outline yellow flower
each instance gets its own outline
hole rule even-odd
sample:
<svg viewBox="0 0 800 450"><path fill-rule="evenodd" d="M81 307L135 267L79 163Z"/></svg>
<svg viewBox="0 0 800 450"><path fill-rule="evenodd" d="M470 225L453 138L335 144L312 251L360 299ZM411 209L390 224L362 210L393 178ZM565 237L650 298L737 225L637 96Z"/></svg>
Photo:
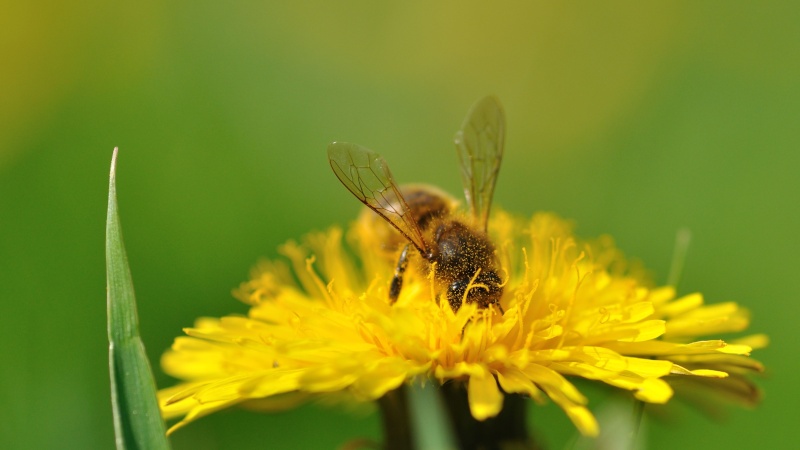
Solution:
<svg viewBox="0 0 800 450"><path fill-rule="evenodd" d="M490 222L490 231L506 281L500 310L467 304L454 313L446 301L438 302L431 279L410 269L398 301L390 306L387 294L395 263L380 250L379 240L365 215L344 234L339 228L308 236L302 244L288 243L282 249L290 264L271 262L261 264L233 294L251 306L247 317L200 318L162 357L164 371L186 382L159 392L165 418L184 416L170 431L209 413L237 404L266 411L284 409L317 397L370 402L412 380L458 381L465 383L471 414L477 421L493 417L501 411L505 394L523 394L540 403L549 398L561 407L583 435L595 436L599 432L596 420L587 407L587 400L566 377L579 376L631 391L639 401L666 403L674 393L668 382L678 376L713 379L761 367L748 357L754 344L765 345L764 337L751 337L749 343L727 344L720 340L695 340L699 336L744 330L748 323L748 313L732 302L705 306L699 293L677 298L672 287L652 287L643 271L629 266L608 237L585 243L574 238L571 224L551 214L538 214L526 221L499 211Z"/></svg>

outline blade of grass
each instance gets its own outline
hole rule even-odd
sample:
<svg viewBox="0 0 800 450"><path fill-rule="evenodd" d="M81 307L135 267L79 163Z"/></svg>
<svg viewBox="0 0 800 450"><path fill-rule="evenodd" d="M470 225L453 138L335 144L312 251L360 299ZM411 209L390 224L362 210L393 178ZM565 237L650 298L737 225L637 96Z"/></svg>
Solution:
<svg viewBox="0 0 800 450"><path fill-rule="evenodd" d="M107 305L111 394L117 449L169 449L164 423L161 418L156 398L156 389L149 363L139 334L137 313L132 279L122 239L116 200L116 162L118 149L114 148L110 174L106 237Z"/></svg>

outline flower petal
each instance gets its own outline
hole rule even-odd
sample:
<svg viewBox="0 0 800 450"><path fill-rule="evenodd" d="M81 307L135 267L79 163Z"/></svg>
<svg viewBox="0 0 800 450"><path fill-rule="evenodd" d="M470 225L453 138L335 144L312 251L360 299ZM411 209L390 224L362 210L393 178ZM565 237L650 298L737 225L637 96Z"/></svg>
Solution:
<svg viewBox="0 0 800 450"><path fill-rule="evenodd" d="M503 400L503 396L498 387L495 378L487 371L480 375L474 375L470 377L468 385L468 396L470 408L473 417L480 421L496 416L502 410Z"/></svg>
<svg viewBox="0 0 800 450"><path fill-rule="evenodd" d="M501 388L507 393L515 393L526 394L528 395L538 402L542 402L544 400L542 391L536 387L537 386L519 370L514 368L507 368L496 373L497 379Z"/></svg>

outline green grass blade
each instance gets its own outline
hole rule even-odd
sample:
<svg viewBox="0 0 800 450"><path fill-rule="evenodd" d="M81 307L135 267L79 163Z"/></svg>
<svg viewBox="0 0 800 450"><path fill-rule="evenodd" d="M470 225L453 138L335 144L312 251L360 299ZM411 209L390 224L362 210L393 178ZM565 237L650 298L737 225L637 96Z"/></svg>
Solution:
<svg viewBox="0 0 800 450"><path fill-rule="evenodd" d="M117 154L116 147L112 157L110 177L106 235L107 303L110 372L111 376L111 393L117 449L169 449L164 423L161 418L156 398L156 389L152 374L138 330L138 319L132 280L122 239L117 208L115 175Z"/></svg>

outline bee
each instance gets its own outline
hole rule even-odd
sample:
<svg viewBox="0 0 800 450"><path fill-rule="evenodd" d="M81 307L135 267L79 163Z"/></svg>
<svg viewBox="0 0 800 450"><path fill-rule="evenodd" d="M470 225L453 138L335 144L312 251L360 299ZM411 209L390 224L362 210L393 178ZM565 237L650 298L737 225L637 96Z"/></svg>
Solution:
<svg viewBox="0 0 800 450"><path fill-rule="evenodd" d="M483 309L495 304L502 311L500 304L504 283L498 273L499 267L494 246L487 233L489 213L504 147L505 119L503 110L496 97L490 96L479 101L472 106L455 138L465 194L471 217L465 218L456 214L453 199L438 189L422 185L397 186L385 160L377 153L356 144L335 141L328 146L328 159L335 175L354 196L395 229L402 237L389 238L405 243L400 255L389 288L389 302L394 303L399 296L410 258L416 253L423 275L432 272L437 297L446 300L454 312L465 303L475 303Z"/></svg>

